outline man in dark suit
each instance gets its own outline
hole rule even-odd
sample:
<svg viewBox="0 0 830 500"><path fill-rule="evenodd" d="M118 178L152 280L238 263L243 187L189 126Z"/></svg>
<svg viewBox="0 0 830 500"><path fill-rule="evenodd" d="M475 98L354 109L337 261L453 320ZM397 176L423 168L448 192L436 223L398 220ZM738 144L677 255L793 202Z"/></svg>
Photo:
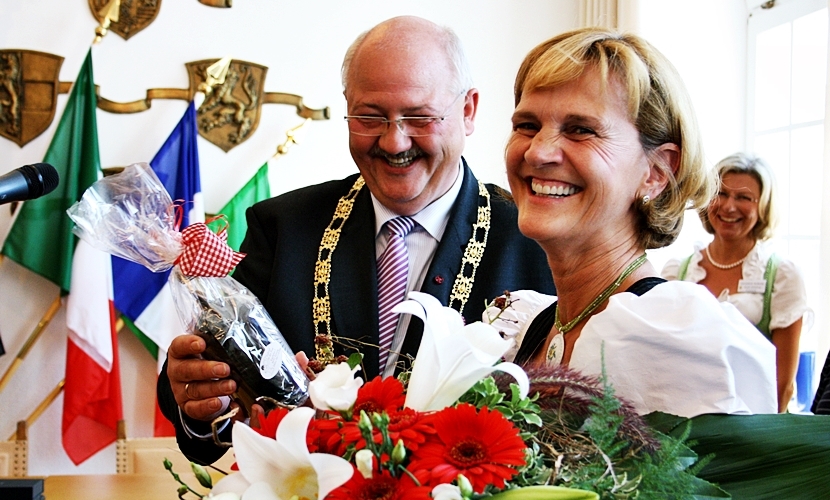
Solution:
<svg viewBox="0 0 830 500"><path fill-rule="evenodd" d="M555 292L544 252L518 232L516 208L501 189L479 183L461 156L467 136L473 132L478 99L460 43L451 31L419 18L403 17L389 20L358 37L345 56L342 74L347 103L350 150L361 175L298 190L257 204L247 212L248 231L241 249L247 255L233 275L260 299L294 351L314 355L316 334L323 333L343 340L335 345L336 352L349 354L342 344L351 344L364 354L363 376L369 380L378 374L390 375L418 351L423 325L404 316L393 328L390 345L380 352L378 261L392 240L385 223L402 215L414 220L412 230L403 237L408 251L407 291L420 290L461 311L467 322L479 321L486 302L508 289L533 289L546 293ZM174 340L169 349L167 371L159 378L159 400L166 416L176 425L180 446L187 456L210 463L224 453L206 439L208 421L225 409L224 397L236 390L226 364L201 359L205 342L193 335L183 335Z"/></svg>

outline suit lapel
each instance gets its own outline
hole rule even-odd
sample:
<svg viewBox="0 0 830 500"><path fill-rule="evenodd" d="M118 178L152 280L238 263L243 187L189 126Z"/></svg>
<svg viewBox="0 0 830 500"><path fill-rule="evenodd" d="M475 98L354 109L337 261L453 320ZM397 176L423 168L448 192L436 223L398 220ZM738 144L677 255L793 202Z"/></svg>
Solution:
<svg viewBox="0 0 830 500"><path fill-rule="evenodd" d="M356 198L352 212L342 229L339 242L332 256L332 265L329 291L331 300L332 328L334 335L376 346L378 342L378 294L375 249L375 225L374 212L368 188L364 187ZM377 348L372 348L362 344L355 347L364 354L364 364L367 373L377 373ZM339 353L341 349L336 345L336 349Z"/></svg>
<svg viewBox="0 0 830 500"><path fill-rule="evenodd" d="M428 270L421 288L422 292L428 293L439 299L443 305L447 306L454 281L460 270L460 266L466 245L472 235L472 225L476 222L478 201L478 182L464 160L463 173L464 177L461 189L457 199L450 212L448 223ZM423 330L423 322L414 318L410 323L403 347L403 352L415 354L420 344Z"/></svg>

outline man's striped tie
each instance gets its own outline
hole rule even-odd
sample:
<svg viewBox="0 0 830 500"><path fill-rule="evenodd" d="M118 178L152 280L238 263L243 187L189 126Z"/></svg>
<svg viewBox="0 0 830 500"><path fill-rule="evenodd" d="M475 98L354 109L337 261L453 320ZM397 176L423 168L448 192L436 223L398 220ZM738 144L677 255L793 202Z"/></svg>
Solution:
<svg viewBox="0 0 830 500"><path fill-rule="evenodd" d="M404 238L415 226L415 221L408 217L398 217L387 221L384 225L388 233L388 245L378 261L379 311L379 373L383 374L399 318L398 313L392 313L393 307L404 300L407 282L409 261Z"/></svg>

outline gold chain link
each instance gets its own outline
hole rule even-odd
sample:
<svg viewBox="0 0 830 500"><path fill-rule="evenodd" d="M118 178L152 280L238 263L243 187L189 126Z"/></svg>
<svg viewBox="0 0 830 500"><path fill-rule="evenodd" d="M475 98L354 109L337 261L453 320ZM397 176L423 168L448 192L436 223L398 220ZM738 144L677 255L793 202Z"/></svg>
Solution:
<svg viewBox="0 0 830 500"><path fill-rule="evenodd" d="M453 285L449 301L449 306L456 309L459 313L463 313L463 309L471 293L475 279L476 272L485 251L491 223L491 214L490 195L483 183L478 182L480 202L484 205L478 207L477 221L473 225L472 235L465 248L460 270ZM468 268L468 264L470 270L469 275L465 272Z"/></svg>

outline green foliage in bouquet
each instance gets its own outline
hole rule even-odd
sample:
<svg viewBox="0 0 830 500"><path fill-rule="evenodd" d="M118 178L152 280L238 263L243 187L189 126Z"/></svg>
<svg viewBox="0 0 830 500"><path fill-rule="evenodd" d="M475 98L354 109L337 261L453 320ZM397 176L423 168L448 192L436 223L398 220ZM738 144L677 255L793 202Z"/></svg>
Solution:
<svg viewBox="0 0 830 500"><path fill-rule="evenodd" d="M551 368L526 368L531 384L530 397L520 399L517 386L513 384L506 388L491 377L483 379L470 389L460 400L480 407L485 406L499 411L521 430L521 435L528 445L526 456L527 464L510 483L508 487L521 488L544 484L566 487L596 492L603 499L729 498L727 493L695 476L708 459L701 460L685 443L689 431L677 438L666 436L651 429L628 404L615 397L613 389L604 378L586 377L564 367Z"/></svg>

